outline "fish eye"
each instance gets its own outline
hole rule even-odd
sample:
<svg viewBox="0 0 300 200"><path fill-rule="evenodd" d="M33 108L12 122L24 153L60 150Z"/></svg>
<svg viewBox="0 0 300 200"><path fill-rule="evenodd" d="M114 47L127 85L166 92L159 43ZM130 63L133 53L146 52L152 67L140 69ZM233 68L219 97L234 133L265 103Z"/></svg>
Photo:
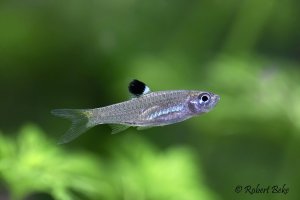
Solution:
<svg viewBox="0 0 300 200"><path fill-rule="evenodd" d="M201 97L201 100L205 102L208 101L208 96L204 95Z"/></svg>
<svg viewBox="0 0 300 200"><path fill-rule="evenodd" d="M203 94L202 93L199 97L200 101L200 105L202 103L205 103L210 100L210 95L206 93Z"/></svg>

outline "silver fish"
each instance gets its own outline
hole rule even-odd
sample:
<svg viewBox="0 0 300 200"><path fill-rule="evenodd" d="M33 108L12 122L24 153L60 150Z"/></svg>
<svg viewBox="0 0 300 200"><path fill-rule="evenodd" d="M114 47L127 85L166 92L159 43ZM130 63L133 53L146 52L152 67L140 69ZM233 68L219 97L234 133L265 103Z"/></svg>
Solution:
<svg viewBox="0 0 300 200"><path fill-rule="evenodd" d="M180 122L192 117L208 112L213 108L214 108L220 99L218 95L209 92L193 90L176 90L152 92L150 90L144 83L134 79L129 85L129 91L134 97L130 100L100 108L90 109L57 109L50 111L53 115L69 119L73 122L70 128L60 139L58 143L61 144L69 142L96 125L103 124L109 124L112 128L112 133L118 133L132 126L137 128L139 130L157 126L162 126Z"/></svg>

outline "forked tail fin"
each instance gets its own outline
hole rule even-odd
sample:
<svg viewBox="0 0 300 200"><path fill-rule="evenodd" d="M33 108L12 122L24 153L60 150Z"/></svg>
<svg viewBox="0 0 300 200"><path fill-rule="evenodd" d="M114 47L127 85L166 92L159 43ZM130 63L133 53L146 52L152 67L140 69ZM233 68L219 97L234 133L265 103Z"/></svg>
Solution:
<svg viewBox="0 0 300 200"><path fill-rule="evenodd" d="M56 109L51 111L52 114L56 116L68 119L72 121L72 124L68 131L59 139L58 144L62 144L67 143L73 140L94 126L96 126L90 123L91 112L87 110L81 109Z"/></svg>

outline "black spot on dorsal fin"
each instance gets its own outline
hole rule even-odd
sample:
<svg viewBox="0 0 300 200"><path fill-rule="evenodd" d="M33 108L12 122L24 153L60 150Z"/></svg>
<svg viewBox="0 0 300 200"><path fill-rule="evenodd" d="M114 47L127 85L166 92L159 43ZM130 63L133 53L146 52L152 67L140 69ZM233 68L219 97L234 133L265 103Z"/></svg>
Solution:
<svg viewBox="0 0 300 200"><path fill-rule="evenodd" d="M150 91L146 84L138 80L134 79L134 80L130 82L128 88L130 93L136 97L138 97L149 92L150 92Z"/></svg>

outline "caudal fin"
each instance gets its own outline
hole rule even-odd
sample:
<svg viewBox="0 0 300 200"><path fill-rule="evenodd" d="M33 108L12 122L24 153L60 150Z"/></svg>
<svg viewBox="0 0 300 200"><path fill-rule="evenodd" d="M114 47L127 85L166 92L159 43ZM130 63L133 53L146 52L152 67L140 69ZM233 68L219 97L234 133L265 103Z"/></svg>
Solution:
<svg viewBox="0 0 300 200"><path fill-rule="evenodd" d="M68 131L59 139L58 144L62 144L67 143L73 140L94 126L95 125L90 124L89 121L91 114L88 110L80 109L56 109L51 111L52 114L56 116L68 119L72 121L72 124Z"/></svg>

